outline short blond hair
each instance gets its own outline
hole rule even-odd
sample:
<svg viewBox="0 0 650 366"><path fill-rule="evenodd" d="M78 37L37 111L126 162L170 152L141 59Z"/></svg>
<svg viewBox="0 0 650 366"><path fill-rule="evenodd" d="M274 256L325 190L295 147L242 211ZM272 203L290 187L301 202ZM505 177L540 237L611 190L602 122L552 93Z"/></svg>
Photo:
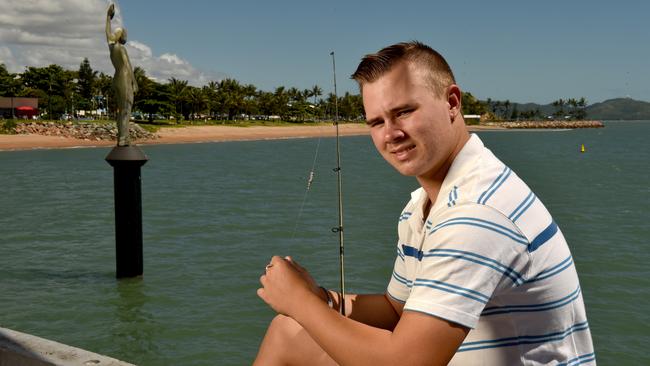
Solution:
<svg viewBox="0 0 650 366"><path fill-rule="evenodd" d="M449 86L456 83L452 70L442 55L428 46L417 41L399 43L386 47L375 53L364 56L351 78L358 82L361 91L364 84L374 82L386 73L399 62L404 61L417 65L426 71L427 81L435 95L440 96L444 93Z"/></svg>

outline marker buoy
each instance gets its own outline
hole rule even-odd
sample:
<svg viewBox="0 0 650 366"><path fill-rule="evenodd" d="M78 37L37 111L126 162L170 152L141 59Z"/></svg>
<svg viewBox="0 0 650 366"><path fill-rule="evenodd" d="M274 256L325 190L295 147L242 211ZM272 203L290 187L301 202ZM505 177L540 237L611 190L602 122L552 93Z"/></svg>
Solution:
<svg viewBox="0 0 650 366"><path fill-rule="evenodd" d="M580 152L583 153L586 151L584 144L581 144L581 147Z"/></svg>

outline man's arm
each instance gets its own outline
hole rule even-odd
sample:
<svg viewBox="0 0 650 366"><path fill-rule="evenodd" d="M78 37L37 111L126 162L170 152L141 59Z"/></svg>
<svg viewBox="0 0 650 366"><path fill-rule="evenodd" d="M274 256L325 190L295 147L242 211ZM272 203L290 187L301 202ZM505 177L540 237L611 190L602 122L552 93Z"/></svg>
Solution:
<svg viewBox="0 0 650 366"><path fill-rule="evenodd" d="M278 312L291 317L299 323L320 346L339 364L370 365L376 366L401 364L416 365L443 365L448 363L468 333L469 329L430 315L405 310L392 331L377 326L392 325L383 318L378 319L361 309L385 309L389 305L395 317L401 309L401 304L386 297L382 300L376 297L355 296L349 299L352 305L350 315L357 314L357 319L344 317L331 309L313 292L305 285L304 281L290 263L279 257L274 257L272 261L273 267L260 279L264 288L258 290L259 296ZM362 320L374 325L363 324ZM384 310L380 313L387 314Z"/></svg>
<svg viewBox="0 0 650 366"><path fill-rule="evenodd" d="M390 298L387 294L345 294L345 301L346 316L362 323L375 327L389 330L393 330L397 324L404 305ZM327 297L320 287L307 271L290 257L284 257L299 274L313 293L319 297L325 303L327 303ZM330 298L333 302L333 308L340 313L340 309L341 293L331 290L327 290Z"/></svg>
<svg viewBox="0 0 650 366"><path fill-rule="evenodd" d="M393 331L377 328L343 317L336 313L329 311L325 305L318 301L314 303L306 302L292 316L329 355L341 365L447 365L468 333L468 329L429 315L409 311L405 311Z"/></svg>
<svg viewBox="0 0 650 366"><path fill-rule="evenodd" d="M387 294L346 294L345 301L346 317L371 326L392 331L399 320L403 305L396 301L391 299ZM330 297L333 301L333 308L340 313L340 293L329 290ZM318 294L321 299L326 303L326 297Z"/></svg>

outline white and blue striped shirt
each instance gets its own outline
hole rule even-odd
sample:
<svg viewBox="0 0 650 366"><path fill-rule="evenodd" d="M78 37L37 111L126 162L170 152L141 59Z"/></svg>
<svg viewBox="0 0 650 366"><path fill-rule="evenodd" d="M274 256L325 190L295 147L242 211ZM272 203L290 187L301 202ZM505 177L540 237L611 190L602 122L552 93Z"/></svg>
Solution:
<svg viewBox="0 0 650 366"><path fill-rule="evenodd" d="M452 164L427 218L423 220L423 207L427 200L426 192L421 188L413 192L411 199L400 216L398 225L399 239L393 275L388 286L388 294L395 299L405 303L404 310L425 313L472 328L449 365L570 365L595 364L595 356L577 274L568 246L560 230L542 203L520 178L490 152L476 135L472 135Z"/></svg>

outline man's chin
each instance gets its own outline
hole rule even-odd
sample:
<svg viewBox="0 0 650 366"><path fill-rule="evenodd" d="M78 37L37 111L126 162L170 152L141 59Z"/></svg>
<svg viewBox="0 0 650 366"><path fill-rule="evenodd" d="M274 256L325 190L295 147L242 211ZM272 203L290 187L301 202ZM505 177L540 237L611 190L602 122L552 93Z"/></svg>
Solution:
<svg viewBox="0 0 650 366"><path fill-rule="evenodd" d="M410 166L406 163L401 163L403 164L393 164L393 166L401 175L408 176L417 176L417 170Z"/></svg>

